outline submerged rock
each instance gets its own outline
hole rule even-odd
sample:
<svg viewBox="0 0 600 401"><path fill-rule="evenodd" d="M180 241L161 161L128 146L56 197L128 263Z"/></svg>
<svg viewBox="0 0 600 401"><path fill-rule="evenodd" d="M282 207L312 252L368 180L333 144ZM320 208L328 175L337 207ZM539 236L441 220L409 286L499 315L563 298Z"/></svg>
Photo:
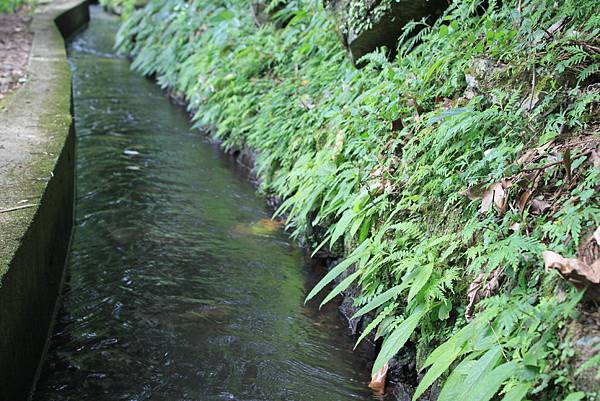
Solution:
<svg viewBox="0 0 600 401"><path fill-rule="evenodd" d="M339 32L353 62L355 62L366 54L382 46L388 47L390 54L395 53L398 39L402 35L405 25L412 20L419 20L423 18L434 19L441 15L443 11L448 5L448 0L327 0L328 6L333 10L337 20Z"/></svg>

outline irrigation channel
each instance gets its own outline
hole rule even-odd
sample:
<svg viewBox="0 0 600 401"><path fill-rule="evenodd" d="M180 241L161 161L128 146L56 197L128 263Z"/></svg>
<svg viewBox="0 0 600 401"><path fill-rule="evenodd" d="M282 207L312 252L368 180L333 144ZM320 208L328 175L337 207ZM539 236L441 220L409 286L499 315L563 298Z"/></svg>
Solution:
<svg viewBox="0 0 600 401"><path fill-rule="evenodd" d="M112 48L119 20L94 7L90 27L70 41L69 55L74 77L74 107L77 136L77 183L76 220L59 314L33 399L38 401L83 400L296 400L340 401L373 399L366 385L369 373L367 355L352 351L354 341L334 306L319 311L315 305L304 306L304 296L318 278L299 248L270 223L264 200L258 197L249 183L202 133L192 129L185 112L171 103L154 83L131 71L128 59L116 55Z"/></svg>

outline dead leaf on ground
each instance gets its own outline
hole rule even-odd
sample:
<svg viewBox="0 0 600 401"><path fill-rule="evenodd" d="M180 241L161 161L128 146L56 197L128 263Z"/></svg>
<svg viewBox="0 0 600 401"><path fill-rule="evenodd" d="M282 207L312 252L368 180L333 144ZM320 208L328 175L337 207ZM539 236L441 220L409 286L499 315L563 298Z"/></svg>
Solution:
<svg viewBox="0 0 600 401"><path fill-rule="evenodd" d="M374 391L375 395L381 396L384 395L386 378L389 367L387 363L381 368L372 376L371 381L368 386L370 388Z"/></svg>
<svg viewBox="0 0 600 401"><path fill-rule="evenodd" d="M481 272L475 280L470 285L467 292L468 304L466 308L465 315L468 322L473 318L473 314L476 304L481 300L491 296L499 289L503 270L502 268L495 268L489 275L485 272Z"/></svg>
<svg viewBox="0 0 600 401"><path fill-rule="evenodd" d="M506 191L513 183L509 180L503 180L493 184L483 193L482 197L482 201L480 209L480 212L484 213L488 211L495 205L498 210L502 213L505 212L507 203L508 196L508 192Z"/></svg>
<svg viewBox="0 0 600 401"><path fill-rule="evenodd" d="M539 155L543 153L549 148L553 141L551 141L541 146L533 149L526 150L516 161L521 167L533 161Z"/></svg>
<svg viewBox="0 0 600 401"><path fill-rule="evenodd" d="M484 213L490 210L495 205L498 210L502 213L506 210L508 195L507 189L512 185L512 180L505 179L499 182L494 183L485 189L483 186L474 186L459 193L471 200L482 200L480 212Z"/></svg>
<svg viewBox="0 0 600 401"><path fill-rule="evenodd" d="M556 252L546 251L542 253L546 270L550 272L553 268L558 271L560 275L573 283L580 288L590 285L596 285L600 284L600 260L597 260L591 265L577 258L565 258Z"/></svg>
<svg viewBox="0 0 600 401"><path fill-rule="evenodd" d="M484 192L484 187L480 185L476 186L474 186L465 190L461 192L460 191L460 195L464 196L471 200L478 200L482 198Z"/></svg>
<svg viewBox="0 0 600 401"><path fill-rule="evenodd" d="M595 230L593 234L586 236L580 243L578 251L578 257L585 263L591 265L599 259L600 259L600 227Z"/></svg>
<svg viewBox="0 0 600 401"><path fill-rule="evenodd" d="M531 201L531 210L533 214L540 215L544 213L545 211L551 207L550 203L546 201L543 197L537 197Z"/></svg>
<svg viewBox="0 0 600 401"><path fill-rule="evenodd" d="M568 148L563 154L563 163L565 167L567 180L570 181L571 179L571 158L570 151Z"/></svg>
<svg viewBox="0 0 600 401"><path fill-rule="evenodd" d="M518 203L519 210L521 214L525 211L527 205L530 197L531 197L532 193L532 191L530 190L526 190L521 196Z"/></svg>

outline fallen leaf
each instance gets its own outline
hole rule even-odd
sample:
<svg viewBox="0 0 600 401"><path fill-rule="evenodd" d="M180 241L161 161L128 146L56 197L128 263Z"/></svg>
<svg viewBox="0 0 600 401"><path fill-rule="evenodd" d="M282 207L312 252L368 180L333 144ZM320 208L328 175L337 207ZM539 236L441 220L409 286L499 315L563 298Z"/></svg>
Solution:
<svg viewBox="0 0 600 401"><path fill-rule="evenodd" d="M464 196L471 200L478 200L482 198L484 191L483 186L474 186L472 187L467 189L461 192L460 191L460 195Z"/></svg>
<svg viewBox="0 0 600 401"><path fill-rule="evenodd" d="M468 322L473 318L473 314L476 304L481 300L491 296L499 289L503 270L500 268L495 268L489 275L485 272L481 272L475 280L470 285L467 292L468 304L465 311L465 316Z"/></svg>
<svg viewBox="0 0 600 401"><path fill-rule="evenodd" d="M594 263L590 265L576 258L565 258L556 252L548 251L542 252L542 255L544 260L546 271L550 271L554 269L558 271L560 275L573 283L578 287L584 287L593 284L600 284L600 260L595 261Z"/></svg>
<svg viewBox="0 0 600 401"><path fill-rule="evenodd" d="M516 163L522 166L531 161L532 157L537 151L537 149L529 149L521 155L516 161Z"/></svg>
<svg viewBox="0 0 600 401"><path fill-rule="evenodd" d="M508 192L505 190L510 187L513 183L509 180L503 180L493 184L483 193L481 206L479 211L483 213L489 211L494 204L502 214L506 209L507 199Z"/></svg>
<svg viewBox="0 0 600 401"><path fill-rule="evenodd" d="M541 154L545 152L550 146L553 142L554 141L551 141L541 146L534 149L529 149L518 158L516 162L520 165L522 166L531 162L536 158L536 156Z"/></svg>
<svg viewBox="0 0 600 401"><path fill-rule="evenodd" d="M518 203L518 206L521 214L525 211L528 201L532 194L532 191L528 190L526 190L521 196Z"/></svg>
<svg viewBox="0 0 600 401"><path fill-rule="evenodd" d="M564 153L563 156L563 163L565 167L567 180L570 181L571 179L571 163L570 150L567 149Z"/></svg>
<svg viewBox="0 0 600 401"><path fill-rule="evenodd" d="M376 395L382 396L384 393L387 374L389 367L390 366L386 363L383 367L378 370L372 377L368 387L372 389Z"/></svg>
<svg viewBox="0 0 600 401"><path fill-rule="evenodd" d="M584 239L580 241L580 245L578 251L578 258L589 265L591 265L599 259L600 259L600 227L595 230L593 234L584 237Z"/></svg>
<svg viewBox="0 0 600 401"><path fill-rule="evenodd" d="M536 197L531 203L531 209L533 214L539 215L543 214L546 210L550 208L551 204L546 201L545 201L543 197Z"/></svg>

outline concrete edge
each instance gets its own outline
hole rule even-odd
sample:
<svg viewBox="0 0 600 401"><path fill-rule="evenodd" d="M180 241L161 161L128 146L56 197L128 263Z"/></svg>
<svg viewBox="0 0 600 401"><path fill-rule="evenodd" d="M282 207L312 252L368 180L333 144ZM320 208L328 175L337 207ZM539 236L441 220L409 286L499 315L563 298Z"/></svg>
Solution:
<svg viewBox="0 0 600 401"><path fill-rule="evenodd" d="M57 0L38 9L32 22L33 41L29 67L30 81L17 91L5 109L0 112L0 144L8 144L0 150L0 209L12 209L24 200L29 207L0 214L0 344L0 401L15 401L28 399L36 377L41 358L44 354L55 311L56 302L64 275L64 268L73 224L74 192L75 135L72 114L71 77L64 40L89 22L88 0Z"/></svg>

